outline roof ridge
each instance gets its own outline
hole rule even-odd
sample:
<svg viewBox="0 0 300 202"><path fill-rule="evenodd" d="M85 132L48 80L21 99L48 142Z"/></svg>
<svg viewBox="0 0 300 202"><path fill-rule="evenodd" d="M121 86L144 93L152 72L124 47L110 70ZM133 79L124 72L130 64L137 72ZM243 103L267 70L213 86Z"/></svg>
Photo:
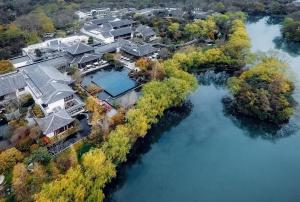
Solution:
<svg viewBox="0 0 300 202"><path fill-rule="evenodd" d="M73 53L74 55L77 51L79 47L80 43L79 41L77 44L76 50L75 48L75 52L74 50Z"/></svg>
<svg viewBox="0 0 300 202"><path fill-rule="evenodd" d="M55 116L65 119L69 120L73 120L73 118L72 117L68 118L60 116L58 113L59 112L55 113ZM61 111L64 110L66 109L61 109ZM67 112L65 113L68 115L69 115Z"/></svg>
<svg viewBox="0 0 300 202"><path fill-rule="evenodd" d="M52 124L52 123L54 119L55 113L54 113L50 115L52 115L52 117L50 123L45 131L49 131L48 130ZM46 118L46 117L45 116L45 118Z"/></svg>
<svg viewBox="0 0 300 202"><path fill-rule="evenodd" d="M85 56L86 58L86 52L80 59L78 63L80 63L82 61Z"/></svg>

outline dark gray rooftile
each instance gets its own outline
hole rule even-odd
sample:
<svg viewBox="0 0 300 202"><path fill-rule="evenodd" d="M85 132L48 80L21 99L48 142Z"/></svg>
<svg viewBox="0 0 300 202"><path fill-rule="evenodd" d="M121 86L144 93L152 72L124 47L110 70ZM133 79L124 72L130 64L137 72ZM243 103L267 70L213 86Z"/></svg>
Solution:
<svg viewBox="0 0 300 202"><path fill-rule="evenodd" d="M48 134L49 134L73 122L75 120L63 109L62 109L57 112L55 112L45 117L40 119L36 119L37 122L39 126L45 135Z"/></svg>
<svg viewBox="0 0 300 202"><path fill-rule="evenodd" d="M130 42L128 43L123 45L121 49L123 51L134 56L141 57L146 56L150 54L154 53L159 50L158 49L154 47L150 44L145 43L143 44L136 44L132 42Z"/></svg>
<svg viewBox="0 0 300 202"><path fill-rule="evenodd" d="M82 64L92 61L96 60L102 57L102 55L100 54L85 54L74 58L72 62L72 64Z"/></svg>
<svg viewBox="0 0 300 202"><path fill-rule="evenodd" d="M90 46L86 44L82 43L77 43L73 45L68 48L67 51L68 52L73 55L76 55L85 53L90 52L94 50L93 47Z"/></svg>
<svg viewBox="0 0 300 202"><path fill-rule="evenodd" d="M153 36L156 34L153 30L153 29L148 26L142 25L141 25L137 27L136 32L139 33L144 37L148 37Z"/></svg>
<svg viewBox="0 0 300 202"><path fill-rule="evenodd" d="M21 73L17 72L13 72L13 73L6 74L1 76L0 79L0 96L3 96L12 93L16 92L17 89L24 88L26 85L25 80Z"/></svg>
<svg viewBox="0 0 300 202"><path fill-rule="evenodd" d="M110 22L111 26L114 28L122 27L127 26L131 26L134 22L134 21L127 19L123 19L119 20Z"/></svg>
<svg viewBox="0 0 300 202"><path fill-rule="evenodd" d="M116 29L111 31L111 34L115 37L121 36L129 34L133 33L132 32L132 28L130 27L123 27L125 28Z"/></svg>

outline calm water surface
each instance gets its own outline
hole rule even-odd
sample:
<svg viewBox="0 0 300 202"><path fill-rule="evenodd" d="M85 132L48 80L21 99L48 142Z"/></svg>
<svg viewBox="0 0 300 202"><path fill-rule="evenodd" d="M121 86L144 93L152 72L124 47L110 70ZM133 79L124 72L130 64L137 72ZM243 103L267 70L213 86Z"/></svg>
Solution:
<svg viewBox="0 0 300 202"><path fill-rule="evenodd" d="M129 165L121 177L116 189L110 196L110 201L127 202L172 202L193 201L216 202L220 201L237 202L258 202L262 201L283 202L293 202L300 201L300 132L299 127L300 119L296 114L289 123L275 132L275 138L270 138L268 130L254 124L242 122L224 114L221 98L228 94L227 88L207 85L199 88L190 98L192 106L190 112L183 117L166 120L167 129L163 129L153 142L146 150L133 164ZM295 46L287 46L280 38L279 25L268 24L268 18L264 18L254 22L248 23L247 27L253 44L253 51L267 51L271 49L280 49L290 63L296 79L300 78L300 59ZM300 101L299 94L295 92L295 98Z"/></svg>

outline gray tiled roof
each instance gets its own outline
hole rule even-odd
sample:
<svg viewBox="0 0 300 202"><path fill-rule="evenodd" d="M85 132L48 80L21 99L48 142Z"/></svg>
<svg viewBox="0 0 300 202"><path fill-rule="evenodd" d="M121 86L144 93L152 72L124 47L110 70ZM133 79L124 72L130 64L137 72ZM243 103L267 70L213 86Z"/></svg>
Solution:
<svg viewBox="0 0 300 202"><path fill-rule="evenodd" d="M75 93L68 85L60 83L53 82L49 82L47 86L43 86L43 87L39 89L41 90L43 94L41 98L45 104L49 104L54 102L65 98L74 94Z"/></svg>
<svg viewBox="0 0 300 202"><path fill-rule="evenodd" d="M123 27L125 28L116 29L111 31L110 33L115 37L121 36L124 35L131 34L132 32L132 28L130 27Z"/></svg>
<svg viewBox="0 0 300 202"><path fill-rule="evenodd" d="M154 47L150 44L145 43L143 44L136 44L132 42L128 42L128 43L123 45L121 49L123 51L134 56L141 57L146 56L150 54L154 53L159 50L158 49Z"/></svg>
<svg viewBox="0 0 300 202"><path fill-rule="evenodd" d="M98 26L97 24L85 24L84 27L84 29L88 31L93 30L99 27Z"/></svg>
<svg viewBox="0 0 300 202"><path fill-rule="evenodd" d="M74 94L74 91L67 85L72 83L72 79L68 76L59 72L58 70L53 67L49 66L34 65L30 66L24 68L23 71L26 82L37 98L40 98L46 104L62 99L70 95Z"/></svg>
<svg viewBox="0 0 300 202"><path fill-rule="evenodd" d="M74 119L70 117L70 116L64 109L60 109L60 110L49 115L45 117L40 119L36 119L36 121L39 126L45 135L53 132L73 122L74 120Z"/></svg>
<svg viewBox="0 0 300 202"><path fill-rule="evenodd" d="M116 48L120 48L121 47L120 43L116 42L108 44L104 45L98 46L93 47L95 48L95 52L99 54L109 53L112 52L114 52L118 49Z"/></svg>
<svg viewBox="0 0 300 202"><path fill-rule="evenodd" d="M8 94L13 93L18 89L23 88L26 86L25 80L21 73L17 72L13 72L13 73L6 74L1 76L0 79L0 96L3 96Z"/></svg>
<svg viewBox="0 0 300 202"><path fill-rule="evenodd" d="M28 64L32 63L31 62L30 56L29 58L26 54L26 56L22 56L9 59L11 60L9 61L13 64L23 63Z"/></svg>
<svg viewBox="0 0 300 202"><path fill-rule="evenodd" d="M127 19L123 19L119 20L110 22L111 26L114 28L116 28L126 26L131 26L134 22L134 21Z"/></svg>
<svg viewBox="0 0 300 202"><path fill-rule="evenodd" d="M82 64L96 60L102 57L102 55L100 54L83 54L83 55L76 57L75 57L71 63L74 64Z"/></svg>
<svg viewBox="0 0 300 202"><path fill-rule="evenodd" d="M107 23L114 20L115 18L111 16L108 16L103 18L91 20L90 22L96 25L101 25L105 23Z"/></svg>
<svg viewBox="0 0 300 202"><path fill-rule="evenodd" d="M82 43L77 43L73 45L68 48L67 47L67 52L68 52L73 55L76 55L85 53L90 52L94 50L93 47L90 46L86 44Z"/></svg>
<svg viewBox="0 0 300 202"><path fill-rule="evenodd" d="M143 37L147 37L154 36L156 34L153 30L153 29L148 26L142 25L141 25L136 28L136 32L140 33Z"/></svg>

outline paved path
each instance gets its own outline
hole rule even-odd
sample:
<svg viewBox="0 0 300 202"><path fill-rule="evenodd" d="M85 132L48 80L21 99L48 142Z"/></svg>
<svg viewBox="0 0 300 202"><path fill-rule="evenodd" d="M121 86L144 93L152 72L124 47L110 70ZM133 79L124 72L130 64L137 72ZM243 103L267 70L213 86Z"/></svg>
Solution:
<svg viewBox="0 0 300 202"><path fill-rule="evenodd" d="M93 68L88 68L90 69L81 72L81 75L85 75L91 72L101 69L110 65L108 62L104 64Z"/></svg>

